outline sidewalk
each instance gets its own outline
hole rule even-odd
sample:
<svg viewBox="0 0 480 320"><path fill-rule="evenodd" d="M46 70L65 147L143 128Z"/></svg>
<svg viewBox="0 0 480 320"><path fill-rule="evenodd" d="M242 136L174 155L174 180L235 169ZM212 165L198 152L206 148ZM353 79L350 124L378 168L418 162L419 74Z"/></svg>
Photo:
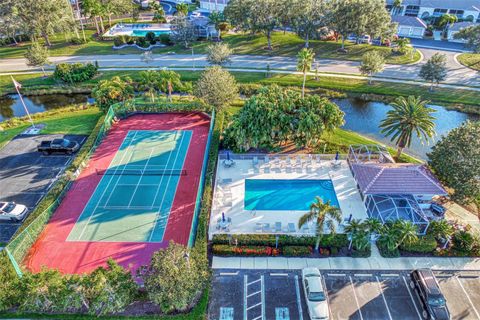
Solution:
<svg viewBox="0 0 480 320"><path fill-rule="evenodd" d="M473 270L480 271L480 258L469 258L429 257L415 257L387 258L381 257L376 246L372 246L372 256L368 258L334 257L330 258L297 258L275 257L221 257L213 256L212 269L281 269L285 270L296 269L301 269L307 267L315 267L324 270L410 270L420 268L429 268L437 270Z"/></svg>

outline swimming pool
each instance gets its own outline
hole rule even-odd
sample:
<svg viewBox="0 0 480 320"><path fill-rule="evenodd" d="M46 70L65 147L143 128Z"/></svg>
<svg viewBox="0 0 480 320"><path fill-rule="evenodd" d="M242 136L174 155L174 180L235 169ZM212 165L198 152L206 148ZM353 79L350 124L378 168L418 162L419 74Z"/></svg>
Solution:
<svg viewBox="0 0 480 320"><path fill-rule="evenodd" d="M301 211L308 210L317 195L325 201L329 201L334 206L339 206L333 184L331 180L305 180L301 179L295 180L271 179L245 179L245 193L244 204L245 210L296 210Z"/></svg>
<svg viewBox="0 0 480 320"><path fill-rule="evenodd" d="M157 36L164 34L170 34L170 30L151 30L153 29L139 30L136 29L132 30L131 36L138 37L145 37L148 32L152 32Z"/></svg>

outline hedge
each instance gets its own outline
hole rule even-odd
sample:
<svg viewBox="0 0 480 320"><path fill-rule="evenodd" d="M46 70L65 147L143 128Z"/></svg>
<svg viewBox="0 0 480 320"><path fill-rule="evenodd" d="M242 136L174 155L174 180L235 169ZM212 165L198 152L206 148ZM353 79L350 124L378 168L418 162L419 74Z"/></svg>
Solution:
<svg viewBox="0 0 480 320"><path fill-rule="evenodd" d="M272 247L266 246L238 246L222 245L218 244L212 246L212 250L214 254L222 256L236 256L240 255L249 256L277 256L281 251Z"/></svg>
<svg viewBox="0 0 480 320"><path fill-rule="evenodd" d="M437 247L437 242L433 236L422 236L424 237L419 237L418 240L411 244L407 245L402 245L400 248L401 251L409 252L414 253L430 253L434 251Z"/></svg>
<svg viewBox="0 0 480 320"><path fill-rule="evenodd" d="M308 246L286 246L282 248L282 252L284 256L294 256L292 257L299 256L307 256L311 255L312 251L312 247Z"/></svg>
<svg viewBox="0 0 480 320"><path fill-rule="evenodd" d="M276 246L276 235L272 234L252 234L229 236L225 234L218 234L213 237L212 243L215 244L225 244L223 245L236 244L242 246ZM280 235L278 237L278 247L289 246L315 246L317 238L313 236L302 236ZM326 235L321 238L320 247L326 248L330 248L334 247L338 249L348 246L348 239L346 234L335 234L333 235Z"/></svg>

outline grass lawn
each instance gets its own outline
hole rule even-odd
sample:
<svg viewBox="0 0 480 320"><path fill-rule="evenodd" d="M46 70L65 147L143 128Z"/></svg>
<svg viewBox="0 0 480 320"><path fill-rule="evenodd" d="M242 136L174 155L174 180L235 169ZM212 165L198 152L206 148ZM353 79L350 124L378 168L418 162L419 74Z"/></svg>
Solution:
<svg viewBox="0 0 480 320"><path fill-rule="evenodd" d="M475 70L480 71L480 54L466 53L461 53L457 58L458 62L465 66Z"/></svg>
<svg viewBox="0 0 480 320"><path fill-rule="evenodd" d="M254 55L283 56L295 56L304 45L304 41L299 37L292 33L274 32L272 38L273 50L270 51L265 49L266 43L266 37L262 35L238 34L227 34L223 36L223 40L233 48L235 54ZM311 48L315 50L318 58L322 58L346 60L361 60L363 54L368 51L377 50L385 54L387 63L396 64L404 64L418 61L421 57L417 51L413 58L409 54L399 56L392 54L390 48L385 47L373 46L364 44L356 45L350 42L345 43L349 53L339 53L335 51L341 47L341 42L311 40ZM64 35L58 35L51 37L52 46L50 48L50 55L54 56L71 55L94 55L117 54L141 54L140 50L132 48L128 48L117 50L112 49L113 41L104 41L95 39L93 35L95 31L91 30L86 30L86 35L90 40L88 43L79 45L72 45L66 42ZM30 43L26 42L16 46L6 46L0 47L0 59L5 58L22 58ZM192 49L185 49L178 45L161 48L157 48L152 51L155 53L175 52L179 54L190 54ZM194 49L195 53L205 53L207 46L212 43L209 41L200 41L195 44Z"/></svg>
<svg viewBox="0 0 480 320"><path fill-rule="evenodd" d="M58 109L32 115L34 122L39 123L46 124L46 127L40 132L44 134L76 134L89 135L95 126L101 114L100 110L93 107L86 109L77 109L70 107ZM17 121L14 126L4 129L4 131L0 131L0 149L14 137L30 126L26 119L22 118L22 120Z"/></svg>

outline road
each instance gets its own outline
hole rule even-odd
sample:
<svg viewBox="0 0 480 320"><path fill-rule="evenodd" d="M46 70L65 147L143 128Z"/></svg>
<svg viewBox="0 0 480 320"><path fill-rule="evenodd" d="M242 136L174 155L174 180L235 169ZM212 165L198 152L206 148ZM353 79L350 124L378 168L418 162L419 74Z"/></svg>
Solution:
<svg viewBox="0 0 480 320"><path fill-rule="evenodd" d="M205 55L174 55L162 54L154 55L154 60L147 64L140 59L140 54L136 55L132 54L124 55L77 56L59 56L50 58L52 65L63 62L82 62L97 61L101 68L109 70L131 68L187 68L208 66ZM232 69L243 70L266 69L268 64L273 71L292 72L296 70L296 57L276 57L236 55L232 57L232 62L228 67ZM480 73L465 67L456 62L455 57L459 53L447 51L442 51L447 57L448 78L443 82L450 85L469 86L480 86ZM433 49L421 49L424 59L418 63L407 65L386 65L384 71L377 74L376 78L394 79L408 81L421 81L418 74L422 64L435 53L440 51ZM318 73L333 73L349 75L359 75L358 67L360 63L355 61L334 60L320 59ZM0 73L39 70L26 65L25 59L3 59L0 63Z"/></svg>

